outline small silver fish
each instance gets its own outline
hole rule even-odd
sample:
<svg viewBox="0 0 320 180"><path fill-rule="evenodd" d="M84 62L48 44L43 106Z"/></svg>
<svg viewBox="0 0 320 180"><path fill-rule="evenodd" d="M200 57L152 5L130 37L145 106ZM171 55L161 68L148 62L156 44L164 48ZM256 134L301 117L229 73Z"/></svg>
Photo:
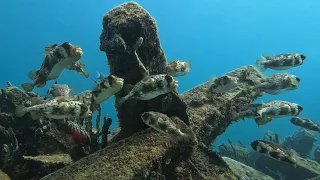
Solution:
<svg viewBox="0 0 320 180"><path fill-rule="evenodd" d="M28 73L28 77L35 82L31 83L24 83L21 85L24 90L28 92L32 91L36 85L39 88L45 86L47 81L57 79L61 74L65 68L70 68L70 66L73 66L76 61L77 61L82 57L83 53L82 49L79 47L71 44L67 42L64 42L66 43L52 47L52 49L46 53L45 52L46 56L39 70L33 70Z"/></svg>
<svg viewBox="0 0 320 180"><path fill-rule="evenodd" d="M137 83L127 95L123 97L116 100L116 105L115 103L116 108L120 107L125 101L131 98L142 100L149 100L155 98L160 95L175 91L178 85L178 81L174 80L172 76L165 74L158 74L160 75L156 75L148 76Z"/></svg>
<svg viewBox="0 0 320 180"><path fill-rule="evenodd" d="M288 116L298 116L303 109L304 108L300 105L295 103L285 101L275 100L265 104L263 102L262 107L259 111L258 109L258 114L259 114L261 118L268 117L272 118L276 118Z"/></svg>
<svg viewBox="0 0 320 180"><path fill-rule="evenodd" d="M73 101L64 97L57 97L40 104L28 107L27 107L20 105L16 106L15 114L17 117L21 117L27 113L30 112L31 115L34 120L38 119L42 117L46 117L50 119L63 119L68 118L91 117L92 113L88 106L78 101Z"/></svg>
<svg viewBox="0 0 320 180"><path fill-rule="evenodd" d="M311 120L312 119L298 117L294 117L289 121L293 124L309 130L320 132L320 125Z"/></svg>
<svg viewBox="0 0 320 180"><path fill-rule="evenodd" d="M284 162L291 164L295 167L296 167L297 161L293 156L292 153L284 149L284 148L277 144L263 140L256 140L251 143L251 147L256 151L265 155L276 160Z"/></svg>
<svg viewBox="0 0 320 180"><path fill-rule="evenodd" d="M190 72L191 62L190 60L186 62L178 60L175 60L171 61L171 62L167 64L166 68L167 74L172 76L175 77L179 76L183 76Z"/></svg>
<svg viewBox="0 0 320 180"><path fill-rule="evenodd" d="M267 70L269 68L275 70L285 70L290 69L290 68L299 66L303 64L306 58L306 56L302 54L297 53L293 53L291 54L279 54L275 56L262 55L262 58L265 60L257 60L256 62L256 66L258 67L262 67L259 69L263 72Z"/></svg>
<svg viewBox="0 0 320 180"><path fill-rule="evenodd" d="M98 83L97 82L92 92L93 103L96 105L98 105L104 102L112 96L119 92L121 90L122 90L124 82L124 79L111 75L107 76L104 76L102 80Z"/></svg>
<svg viewBox="0 0 320 180"><path fill-rule="evenodd" d="M294 75L292 75L284 73L277 73L279 74L274 74L266 78L261 79L259 83L253 87L253 88L266 93L274 95L280 94L282 92L286 90L294 90L298 88L300 82L300 78Z"/></svg>

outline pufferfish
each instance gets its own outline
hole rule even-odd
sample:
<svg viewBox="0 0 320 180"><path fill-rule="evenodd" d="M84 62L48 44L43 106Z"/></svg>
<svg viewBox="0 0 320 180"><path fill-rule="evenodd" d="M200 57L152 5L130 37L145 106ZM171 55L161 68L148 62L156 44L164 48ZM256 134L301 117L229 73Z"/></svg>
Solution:
<svg viewBox="0 0 320 180"><path fill-rule="evenodd" d="M298 116L303 109L304 108L300 105L295 103L285 101L275 100L264 104L263 102L262 107L256 112L258 113L260 118L268 117L272 118L276 118L288 116Z"/></svg>
<svg viewBox="0 0 320 180"><path fill-rule="evenodd" d="M35 82L31 83L24 83L21 85L24 90L28 92L32 91L36 85L39 88L45 86L47 81L56 79L60 76L64 69L69 68L70 68L82 57L83 53L82 49L80 47L73 45L72 44L68 42L64 42L64 43L60 45L54 44L46 47L44 53L46 56L39 70L33 70L28 73L28 77Z"/></svg>
<svg viewBox="0 0 320 180"><path fill-rule="evenodd" d="M190 72L191 62L190 60L185 62L183 61L178 60L174 60L170 62L169 62L166 67L166 71L168 75L170 75L174 77L181 76L183 76Z"/></svg>
<svg viewBox="0 0 320 180"><path fill-rule="evenodd" d="M50 119L56 119L77 118L82 118L91 117L92 113L88 106L81 102L72 100L62 96L45 101L44 103L27 107L20 105L16 106L15 114L17 117L21 117L27 113L30 112L32 119L36 120L42 117L46 117Z"/></svg>
<svg viewBox="0 0 320 180"><path fill-rule="evenodd" d="M92 91L92 100L94 105L98 105L104 102L112 96L122 90L124 82L124 79L113 75L110 75L106 76L99 73L98 74L100 75L98 79L100 79L100 82L96 82L94 89Z"/></svg>
<svg viewBox="0 0 320 180"><path fill-rule="evenodd" d="M193 145L197 145L198 143L196 136L190 127L185 124L182 120L175 116L171 118L164 114L157 112L150 111L148 112L144 112L141 116L142 119L145 124L157 131L163 134L165 134L174 138L174 139L181 140L186 142L190 142Z"/></svg>
<svg viewBox="0 0 320 180"><path fill-rule="evenodd" d="M274 56L262 55L262 58L265 60L257 60L256 62L256 66L258 67L262 67L259 69L263 72L267 70L269 68L275 70L285 70L290 69L290 68L299 66L303 64L306 58L306 56L302 54L296 53L292 53L290 54L279 54Z"/></svg>
<svg viewBox="0 0 320 180"><path fill-rule="evenodd" d="M297 160L294 158L292 153L286 150L278 144L270 142L263 140L256 140L251 143L251 147L256 151L269 157L276 160L288 163L296 167L297 163Z"/></svg>
<svg viewBox="0 0 320 180"><path fill-rule="evenodd" d="M309 130L320 132L320 125L311 120L312 119L298 117L294 117L289 121L293 124Z"/></svg>
<svg viewBox="0 0 320 180"><path fill-rule="evenodd" d="M281 93L287 90L294 90L298 88L300 82L300 78L294 75L289 74L285 73L276 73L278 74L274 74L266 78L262 78L258 83L257 81L257 85L253 86L252 88L269 94L276 95Z"/></svg>
<svg viewBox="0 0 320 180"><path fill-rule="evenodd" d="M137 83L127 95L123 97L116 100L115 107L118 108L126 101L131 98L141 100L149 100L155 98L160 95L175 91L178 85L178 81L174 80L175 79L171 76L166 74L161 74L157 75L154 75L148 76Z"/></svg>

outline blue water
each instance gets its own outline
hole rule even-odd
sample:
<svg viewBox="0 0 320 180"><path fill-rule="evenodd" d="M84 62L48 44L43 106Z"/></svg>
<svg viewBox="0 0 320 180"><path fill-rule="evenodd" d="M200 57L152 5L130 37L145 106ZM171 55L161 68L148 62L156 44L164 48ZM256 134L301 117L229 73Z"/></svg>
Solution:
<svg viewBox="0 0 320 180"><path fill-rule="evenodd" d="M307 56L306 63L302 66L285 71L299 76L302 80L298 90L283 93L277 96L267 95L260 99L266 102L277 99L295 102L303 105L304 110L300 115L312 119L319 123L319 108L320 96L319 76L320 36L319 14L320 1L316 0L301 1L295 0L248 0L244 1L234 0L191 0L159 1L142 0L137 2L147 9L156 20L158 27L162 46L169 61L174 59L187 60L192 59L192 70L187 76L177 78L179 82L179 92L183 92L201 83L208 81L211 76L220 76L241 66L253 64L264 53L270 54L287 53L299 51ZM0 59L1 63L0 78L0 86L4 88L7 80L20 87L22 83L29 81L27 74L30 70L39 68L44 58L40 53L46 45L68 41L81 47L85 51L82 59L86 64L86 70L94 77L97 70L107 75L109 71L104 53L99 50L99 38L102 28L102 16L115 6L126 1L116 0L96 0L92 1L78 0L60 0L56 1L42 0L13 0L7 1L1 0L0 5ZM267 130L278 132L281 139L299 129L291 124L288 118L281 118L259 128L252 120L242 121L232 125L225 134L218 138L217 145L229 138L233 141L240 140L246 144L255 139L260 139ZM93 88L93 81L85 78L72 71L65 70L58 80L59 83L66 83L78 93ZM116 127L116 114L113 106L114 100L113 98L102 104L103 112L108 114L114 121L112 127ZM45 88L34 90L38 93L43 94L55 81L50 81ZM264 75L269 75L277 71L269 70Z"/></svg>

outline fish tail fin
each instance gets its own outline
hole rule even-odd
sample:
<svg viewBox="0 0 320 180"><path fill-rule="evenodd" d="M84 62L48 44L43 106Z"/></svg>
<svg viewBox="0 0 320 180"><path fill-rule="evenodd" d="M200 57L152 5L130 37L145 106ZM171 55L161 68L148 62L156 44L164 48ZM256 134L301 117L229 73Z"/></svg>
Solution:
<svg viewBox="0 0 320 180"><path fill-rule="evenodd" d="M264 72L268 69L264 66L262 66L260 69L261 72Z"/></svg>
<svg viewBox="0 0 320 180"><path fill-rule="evenodd" d="M256 63L257 68L258 67L262 66L263 62L262 60L257 60Z"/></svg>
<svg viewBox="0 0 320 180"><path fill-rule="evenodd" d="M259 67L260 67L260 71L263 72L267 71L266 70L265 66L263 66L263 61L261 60L257 60L256 62L256 66Z"/></svg>
<svg viewBox="0 0 320 180"><path fill-rule="evenodd" d="M28 108L24 106L20 105L18 105L15 110L15 114L17 117L21 117L25 115L28 111Z"/></svg>
<svg viewBox="0 0 320 180"><path fill-rule="evenodd" d="M44 97L45 99L49 99L51 90L51 88L49 88L46 93Z"/></svg>
<svg viewBox="0 0 320 180"><path fill-rule="evenodd" d="M216 76L212 76L211 75L210 80L211 83L215 83L215 80L218 79Z"/></svg>
<svg viewBox="0 0 320 180"><path fill-rule="evenodd" d="M259 129L260 126L260 123L258 122L262 119L259 117L254 119Z"/></svg>
<svg viewBox="0 0 320 180"><path fill-rule="evenodd" d="M116 108L119 108L128 98L128 96L125 96L121 98L116 98L115 105Z"/></svg>
<svg viewBox="0 0 320 180"><path fill-rule="evenodd" d="M261 56L262 58L268 60L272 58L267 54L262 54Z"/></svg>
<svg viewBox="0 0 320 180"><path fill-rule="evenodd" d="M38 70L31 70L28 74L29 79L34 80L37 78L38 74Z"/></svg>
<svg viewBox="0 0 320 180"><path fill-rule="evenodd" d="M34 89L35 85L34 83L24 83L21 85L24 90L24 91L29 92L30 92Z"/></svg>
<svg viewBox="0 0 320 180"><path fill-rule="evenodd" d="M189 70L191 67L192 61L193 60L189 59L186 61L187 66L188 64Z"/></svg>
<svg viewBox="0 0 320 180"><path fill-rule="evenodd" d="M45 87L46 85L46 81L44 81L37 83L36 87L37 86L39 88Z"/></svg>
<svg viewBox="0 0 320 180"><path fill-rule="evenodd" d="M262 115L262 109L258 110L257 113L258 113L260 118L262 118L263 113Z"/></svg>
<svg viewBox="0 0 320 180"><path fill-rule="evenodd" d="M90 76L90 74L88 72L84 71L81 73L87 78L91 77Z"/></svg>
<svg viewBox="0 0 320 180"><path fill-rule="evenodd" d="M102 79L102 74L101 73L97 71L97 76L94 78L98 79Z"/></svg>

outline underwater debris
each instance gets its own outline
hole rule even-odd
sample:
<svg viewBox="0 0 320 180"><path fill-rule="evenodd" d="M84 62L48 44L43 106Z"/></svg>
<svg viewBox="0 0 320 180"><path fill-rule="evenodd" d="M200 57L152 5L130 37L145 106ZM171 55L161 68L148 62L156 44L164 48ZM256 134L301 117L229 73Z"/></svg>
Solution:
<svg viewBox="0 0 320 180"><path fill-rule="evenodd" d="M14 133L12 128L8 128L7 130L3 127L0 124L0 169L4 169L11 165L15 163L15 161L19 160L19 146L18 141Z"/></svg>
<svg viewBox="0 0 320 180"><path fill-rule="evenodd" d="M223 160L228 164L231 169L236 175L239 180L259 179L260 180L274 180L273 178L261 172L256 170L253 168L242 163L227 157L222 157Z"/></svg>
<svg viewBox="0 0 320 180"><path fill-rule="evenodd" d="M11 179L7 174L0 170L0 179L3 180L11 180Z"/></svg>
<svg viewBox="0 0 320 180"><path fill-rule="evenodd" d="M320 175L312 178L306 179L309 180L320 180Z"/></svg>
<svg viewBox="0 0 320 180"><path fill-rule="evenodd" d="M282 141L282 146L283 146L289 149L289 148L294 150L298 153L300 157L305 158L307 158L311 152L313 148L315 143L317 140L316 135L317 137L317 132L311 131L301 128L292 135L285 138L283 142Z"/></svg>
<svg viewBox="0 0 320 180"><path fill-rule="evenodd" d="M218 147L219 151L219 155L222 157L225 156L230 158L247 165L253 167L254 167L252 163L249 158L250 152L252 152L243 145L239 144L235 144L230 141L230 143L228 140L228 144L222 144Z"/></svg>
<svg viewBox="0 0 320 180"><path fill-rule="evenodd" d="M316 147L316 148L314 152L314 156L316 162L317 161L319 164L320 162L320 146Z"/></svg>
<svg viewBox="0 0 320 180"><path fill-rule="evenodd" d="M34 88L36 85L39 89L40 88L45 86L47 81L57 79L61 74L65 68L69 68L71 66L82 57L83 53L81 48L72 44L68 42L64 42L63 44L59 45L52 45L47 47L50 47L45 49L50 49L50 51L44 51L46 56L39 70L33 70L28 73L29 80L30 79L35 81L32 83L24 83L21 85L23 89L27 92L31 92Z"/></svg>
<svg viewBox="0 0 320 180"><path fill-rule="evenodd" d="M264 135L263 140L271 142L278 144L280 143L279 139L278 134L271 131L267 131Z"/></svg>
<svg viewBox="0 0 320 180"><path fill-rule="evenodd" d="M109 130L110 127L112 123L112 119L108 117L108 114L106 114L104 118L104 123L102 129L102 140L101 147L103 148L107 146L108 144L108 135L112 133Z"/></svg>
<svg viewBox="0 0 320 180"><path fill-rule="evenodd" d="M274 56L262 55L262 58L266 60L263 60L265 61L259 60L256 61L256 66L258 67L262 67L259 69L263 72L267 70L269 68L275 70L285 70L290 69L290 68L299 66L303 64L306 58L306 56L302 54L296 53L292 53L290 54L279 54Z"/></svg>

